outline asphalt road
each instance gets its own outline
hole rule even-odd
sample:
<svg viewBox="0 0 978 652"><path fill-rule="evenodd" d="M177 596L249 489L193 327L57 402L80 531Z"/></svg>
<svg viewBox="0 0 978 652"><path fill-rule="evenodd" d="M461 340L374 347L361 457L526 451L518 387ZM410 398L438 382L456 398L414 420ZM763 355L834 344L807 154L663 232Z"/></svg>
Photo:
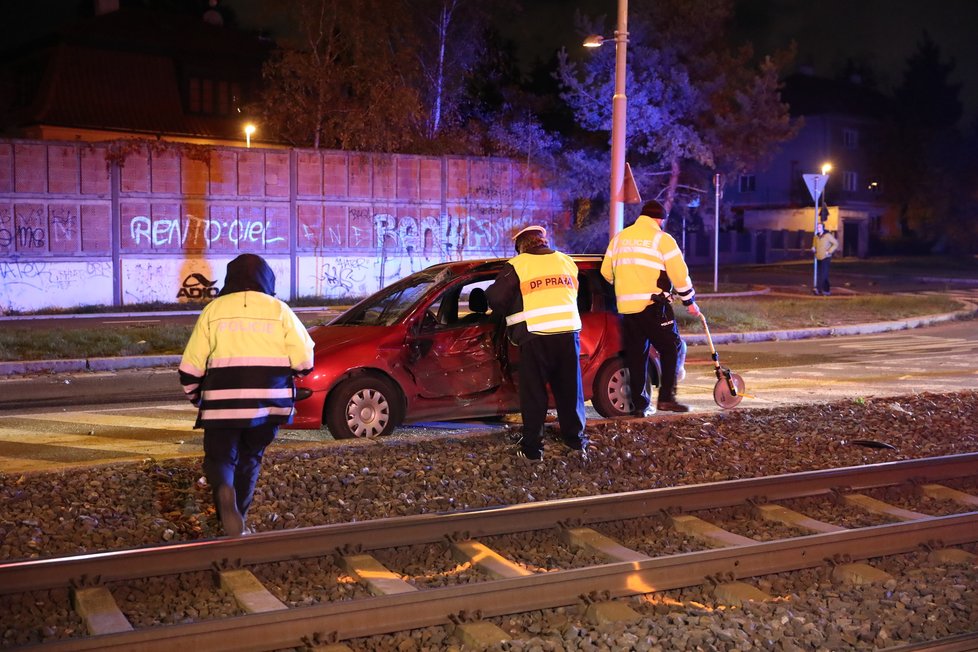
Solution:
<svg viewBox="0 0 978 652"><path fill-rule="evenodd" d="M154 369L80 374L48 374L0 379L0 472L11 473L88 464L201 455L201 433L192 429L195 411L182 397L174 369ZM788 406L794 404L887 397L918 393L978 390L978 329L973 321L959 321L918 329L845 337L731 344L718 347L720 363L743 377L747 389L737 411ZM680 387L680 399L692 405L692 416L711 417L722 412L712 397L717 378L707 345L690 346L686 380ZM505 428L499 422L422 423L397 429L392 437L460 436ZM283 430L277 445L329 442L332 438L323 430ZM656 415L653 419L679 418L670 414ZM589 421L600 418L589 408Z"/></svg>

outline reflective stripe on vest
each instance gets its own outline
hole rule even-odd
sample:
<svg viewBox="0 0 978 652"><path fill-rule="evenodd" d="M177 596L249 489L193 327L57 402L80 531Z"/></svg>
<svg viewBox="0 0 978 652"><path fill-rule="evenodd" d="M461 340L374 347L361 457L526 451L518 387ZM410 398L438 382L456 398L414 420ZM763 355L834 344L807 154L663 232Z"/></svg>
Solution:
<svg viewBox="0 0 978 652"><path fill-rule="evenodd" d="M571 258L559 252L543 255L521 254L510 260L520 281L520 290L523 300L524 311L507 316L506 321L508 327L525 321L528 331L535 333L557 333L581 330L581 322L577 306L578 283L577 278L578 268Z"/></svg>

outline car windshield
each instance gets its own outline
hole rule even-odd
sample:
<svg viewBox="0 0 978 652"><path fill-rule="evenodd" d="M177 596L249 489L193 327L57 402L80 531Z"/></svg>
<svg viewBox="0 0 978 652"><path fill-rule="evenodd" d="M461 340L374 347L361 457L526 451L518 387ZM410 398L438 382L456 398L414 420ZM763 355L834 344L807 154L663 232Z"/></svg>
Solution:
<svg viewBox="0 0 978 652"><path fill-rule="evenodd" d="M402 279L370 296L329 322L333 325L389 326L397 322L422 298L427 294L431 288L441 283L451 275L449 270L428 269L411 275Z"/></svg>

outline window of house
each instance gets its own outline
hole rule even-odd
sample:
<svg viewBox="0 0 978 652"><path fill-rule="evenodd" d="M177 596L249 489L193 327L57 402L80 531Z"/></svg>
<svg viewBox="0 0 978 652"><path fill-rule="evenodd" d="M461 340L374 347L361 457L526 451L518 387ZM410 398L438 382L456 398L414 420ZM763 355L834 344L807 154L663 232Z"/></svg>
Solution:
<svg viewBox="0 0 978 652"><path fill-rule="evenodd" d="M858 132L856 129L846 128L843 131L843 142L845 147L849 149L856 149L858 146Z"/></svg>
<svg viewBox="0 0 978 652"><path fill-rule="evenodd" d="M850 171L843 171L843 189L846 191L857 191L858 176L856 172Z"/></svg>
<svg viewBox="0 0 978 652"><path fill-rule="evenodd" d="M754 192L756 189L756 177L752 174L745 174L740 176L739 181L739 188L740 192Z"/></svg>

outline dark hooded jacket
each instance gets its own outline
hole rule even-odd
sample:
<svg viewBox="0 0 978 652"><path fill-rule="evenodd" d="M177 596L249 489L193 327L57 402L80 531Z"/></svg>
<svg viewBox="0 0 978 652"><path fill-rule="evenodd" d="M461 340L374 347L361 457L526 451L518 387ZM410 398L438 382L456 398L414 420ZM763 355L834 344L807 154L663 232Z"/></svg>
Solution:
<svg viewBox="0 0 978 652"><path fill-rule="evenodd" d="M195 427L212 428L242 428L268 424L284 424L292 421L294 402L293 376L311 372L313 361L313 343L306 329L287 305L274 297L275 275L263 258L253 254L242 254L228 264L225 284L219 295L202 310L184 352L179 368L180 380L186 395L200 409Z"/></svg>

